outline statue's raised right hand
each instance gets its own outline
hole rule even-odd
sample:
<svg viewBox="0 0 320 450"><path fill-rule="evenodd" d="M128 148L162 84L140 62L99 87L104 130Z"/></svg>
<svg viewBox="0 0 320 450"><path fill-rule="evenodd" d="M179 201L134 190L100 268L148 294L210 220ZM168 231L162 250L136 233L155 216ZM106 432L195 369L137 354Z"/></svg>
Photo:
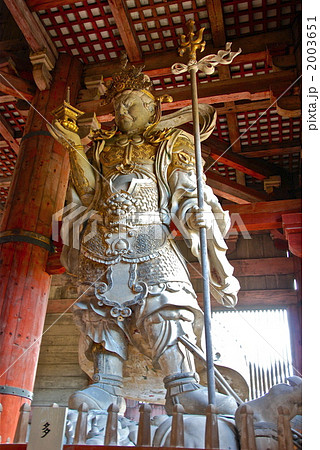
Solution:
<svg viewBox="0 0 320 450"><path fill-rule="evenodd" d="M47 125L48 130L54 139L61 143L64 146L70 145L72 146L76 146L81 145L81 141L80 136L76 133L65 128L63 126L59 121L55 120L53 124L51 125Z"/></svg>

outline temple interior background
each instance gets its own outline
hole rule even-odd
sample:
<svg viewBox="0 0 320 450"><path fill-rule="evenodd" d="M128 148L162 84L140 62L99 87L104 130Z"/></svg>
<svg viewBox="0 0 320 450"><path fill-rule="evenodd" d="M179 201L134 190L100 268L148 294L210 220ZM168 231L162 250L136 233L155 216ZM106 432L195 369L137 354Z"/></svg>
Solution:
<svg viewBox="0 0 320 450"><path fill-rule="evenodd" d="M121 52L126 52L131 63L144 65L144 70L151 78L157 95L168 91L174 101L163 106L164 115L191 103L189 74L173 75L170 66L181 59L177 55L178 37L185 29L186 20L193 19L197 29L204 26L205 54L216 53L231 41L233 52L242 49L241 54L228 66L220 65L214 75L199 74L198 79L199 102L214 105L218 114L216 128L202 146L207 181L223 206L231 214L232 227L227 237L228 257L240 282L237 323L224 318L228 313L220 305L213 303L213 321L217 336L215 351L218 364L243 371L250 386L250 398L258 397L267 391L272 384L283 381L289 374L301 375L301 126L301 2L297 0L178 0L83 0L0 0L0 218L15 208L13 200L7 201L10 189L18 189L19 180L15 170L19 156L19 148L28 125L37 115L32 106L35 98L50 89L57 62L64 54L81 64L72 80L73 62L68 69L74 105L86 113L85 118L90 125L94 112L104 128L108 128L113 120L111 105L101 106L102 82L108 80L119 63ZM59 262L60 243L55 242L55 253L48 254L45 270L52 278L35 381L33 406L48 405L55 402L63 407L71 393L86 386L89 380L78 365L78 333L72 319L71 305L78 296L73 277L65 273ZM248 349L243 335L249 319L240 312L257 313L252 322L258 337L262 332L258 325L259 313L263 322L278 320L282 328L281 341L286 341L282 350L275 349L266 363ZM145 401L163 404L161 389L154 391L151 383L153 376L150 367L143 367L139 376L128 379L128 416L135 414L135 385L146 385ZM199 265L179 234L175 239L188 262L192 281L201 305L202 293ZM46 201L53 204L60 187L58 182ZM270 327L267 342L277 332ZM21 183L19 189L28 192L29 186ZM186 131L192 130L192 123L184 126ZM51 221L49 215L45 219L50 229ZM34 177L40 177L35 167Z"/></svg>

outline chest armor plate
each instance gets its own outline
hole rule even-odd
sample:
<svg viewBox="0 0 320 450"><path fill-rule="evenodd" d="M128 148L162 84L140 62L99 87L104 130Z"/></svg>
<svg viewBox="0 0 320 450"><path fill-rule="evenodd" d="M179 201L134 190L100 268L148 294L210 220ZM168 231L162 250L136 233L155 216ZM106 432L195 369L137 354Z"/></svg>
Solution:
<svg viewBox="0 0 320 450"><path fill-rule="evenodd" d="M99 211L102 221L98 223L92 221L87 224L82 240L81 251L86 257L97 262L107 264L115 264L121 261L138 263L152 259L159 256L166 241L167 229L162 223L158 208L158 191L156 182L149 178L133 178L127 191L122 190L112 194L107 198L102 197L99 207Z"/></svg>
<svg viewBox="0 0 320 450"><path fill-rule="evenodd" d="M141 136L135 136L130 140L124 136L119 138L116 142L110 144L105 147L100 155L100 161L103 167L104 172L106 173L113 168L117 168L120 172L124 170L129 171L140 165L149 165L154 163L157 147L144 141Z"/></svg>

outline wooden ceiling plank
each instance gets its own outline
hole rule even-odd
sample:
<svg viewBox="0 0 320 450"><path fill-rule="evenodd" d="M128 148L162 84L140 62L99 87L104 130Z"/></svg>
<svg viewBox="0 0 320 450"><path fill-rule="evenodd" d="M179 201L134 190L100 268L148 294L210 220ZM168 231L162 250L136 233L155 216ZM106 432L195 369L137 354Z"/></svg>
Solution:
<svg viewBox="0 0 320 450"><path fill-rule="evenodd" d="M228 205L228 209L231 214L236 213L242 215L250 215L270 213L271 214L276 213L279 217L287 213L297 212L301 212L302 208L302 199L288 199L286 200L281 200L262 202L251 203L246 205Z"/></svg>
<svg viewBox="0 0 320 450"><path fill-rule="evenodd" d="M234 275L237 277L256 276L271 275L284 275L293 274L295 271L294 258L280 257L272 257L268 258L259 258L231 260L229 262L234 268ZM188 268L191 279L198 279L202 277L200 263L196 262L194 263L188 263Z"/></svg>
<svg viewBox="0 0 320 450"><path fill-rule="evenodd" d="M13 176L1 176L0 179L0 187L9 187L12 181Z"/></svg>
<svg viewBox="0 0 320 450"><path fill-rule="evenodd" d="M138 40L136 36L135 30L130 17L126 4L124 0L108 0L108 3L120 34L123 43L130 62L141 62L142 56Z"/></svg>
<svg viewBox="0 0 320 450"><path fill-rule="evenodd" d="M282 227L282 215L278 213L274 212L275 213L269 212L271 213L265 213L247 214L243 213L240 215L241 221L235 221L231 229L231 233L241 232L260 231L264 230L281 229ZM249 206L247 205L241 205L244 206Z"/></svg>
<svg viewBox="0 0 320 450"><path fill-rule="evenodd" d="M10 74L0 71L0 92L6 94L11 95L17 98L21 98L28 101L32 101L35 91L35 85L31 82L15 75Z"/></svg>
<svg viewBox="0 0 320 450"><path fill-rule="evenodd" d="M242 148L242 154L249 158L262 158L268 156L288 154L296 153L300 153L302 149L301 141L297 140L284 141L280 143L271 143L267 145L246 146Z"/></svg>
<svg viewBox="0 0 320 450"><path fill-rule="evenodd" d="M297 304L297 291L290 289L261 289L257 290L240 290L238 294L238 302L236 306L237 311L243 308L266 308L270 307L279 306L283 307L292 305ZM212 296L212 311L224 310L225 311L229 309L216 302ZM203 307L203 293L197 293L197 299L200 307Z"/></svg>
<svg viewBox="0 0 320 450"><path fill-rule="evenodd" d="M48 41L52 41L48 35L45 36L43 30L41 30L32 14L24 0L4 0L15 21L19 27L23 34L32 51L36 53L43 51L45 48L49 58L53 64L56 58L49 45L48 46Z"/></svg>
<svg viewBox="0 0 320 450"><path fill-rule="evenodd" d="M213 188L213 190L217 189L228 194L230 194L236 198L250 202L257 202L265 200L268 200L269 196L264 192L260 192L230 180L227 178L221 175L211 171L207 171L205 174L207 178L207 184Z"/></svg>

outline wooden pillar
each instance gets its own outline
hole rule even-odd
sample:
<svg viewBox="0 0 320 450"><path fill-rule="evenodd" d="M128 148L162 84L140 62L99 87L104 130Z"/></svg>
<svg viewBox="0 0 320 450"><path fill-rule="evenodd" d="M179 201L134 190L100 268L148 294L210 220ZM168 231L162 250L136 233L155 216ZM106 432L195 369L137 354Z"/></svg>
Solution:
<svg viewBox="0 0 320 450"><path fill-rule="evenodd" d="M71 102L75 103L76 96L79 88L82 65L79 61L67 55L62 54L57 63L51 88L45 91L37 91L30 111L22 140L12 183L10 189L1 227L0 240L0 315L1 319L0 330L0 402L3 406L3 414L0 432L4 443L9 436L12 441L17 423L20 407L23 403L30 402L33 389L50 285L50 276L45 271L50 243L52 214L63 207L68 179L69 163L65 149L50 136L46 127L46 121L52 122L51 112L65 100L67 86L71 87Z"/></svg>
<svg viewBox="0 0 320 450"><path fill-rule="evenodd" d="M288 306L287 310L288 314L288 319L290 335L292 356L294 371L294 375L302 376L302 261L300 257L293 256L294 268L294 275L296 280L297 298L297 303L293 305Z"/></svg>

